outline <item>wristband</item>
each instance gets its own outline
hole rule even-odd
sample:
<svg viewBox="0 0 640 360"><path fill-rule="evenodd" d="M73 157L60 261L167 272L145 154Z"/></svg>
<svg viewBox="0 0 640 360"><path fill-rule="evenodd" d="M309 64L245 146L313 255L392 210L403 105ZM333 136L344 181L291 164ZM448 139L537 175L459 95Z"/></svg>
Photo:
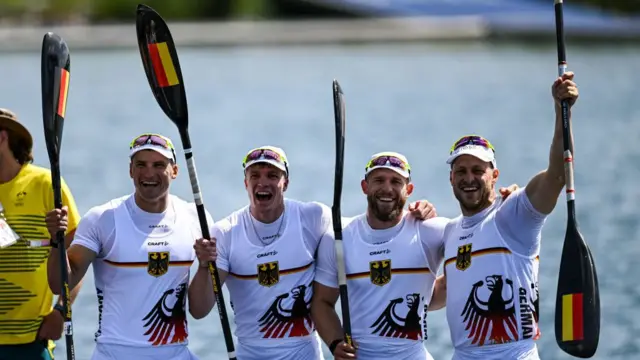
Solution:
<svg viewBox="0 0 640 360"><path fill-rule="evenodd" d="M57 304L56 304L53 309L59 311L60 313L63 317L64 319L65 307L63 305Z"/></svg>
<svg viewBox="0 0 640 360"><path fill-rule="evenodd" d="M58 248L58 243L52 238L51 237L50 242L51 247L56 248Z"/></svg>
<svg viewBox="0 0 640 360"><path fill-rule="evenodd" d="M339 344L344 341L342 340L344 339L335 339L329 346L330 353L333 354L338 344Z"/></svg>

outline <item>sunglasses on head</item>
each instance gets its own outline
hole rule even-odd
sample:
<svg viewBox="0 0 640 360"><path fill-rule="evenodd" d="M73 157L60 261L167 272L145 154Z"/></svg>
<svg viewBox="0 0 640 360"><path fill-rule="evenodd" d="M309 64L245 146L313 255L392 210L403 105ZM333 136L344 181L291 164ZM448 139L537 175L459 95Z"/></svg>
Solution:
<svg viewBox="0 0 640 360"><path fill-rule="evenodd" d="M262 158L276 161L282 163L286 164L286 162L279 153L269 149L256 149L247 155L244 160L244 164L251 161L257 160Z"/></svg>
<svg viewBox="0 0 640 360"><path fill-rule="evenodd" d="M366 170L376 166L382 166L389 165L393 167L398 168L402 170L410 172L410 168L408 164L404 161L396 156L385 155L372 159L366 167Z"/></svg>
<svg viewBox="0 0 640 360"><path fill-rule="evenodd" d="M134 149L134 148L148 144L159 146L163 147L167 149L173 150L173 146L169 142L167 139L161 136L153 134L144 134L134 139L130 145L130 149Z"/></svg>
<svg viewBox="0 0 640 360"><path fill-rule="evenodd" d="M464 146L471 145L476 145L484 147L491 150L495 152L494 148L490 142L484 138L480 136L473 135L471 136L465 136L456 141L450 150L450 154L456 150Z"/></svg>

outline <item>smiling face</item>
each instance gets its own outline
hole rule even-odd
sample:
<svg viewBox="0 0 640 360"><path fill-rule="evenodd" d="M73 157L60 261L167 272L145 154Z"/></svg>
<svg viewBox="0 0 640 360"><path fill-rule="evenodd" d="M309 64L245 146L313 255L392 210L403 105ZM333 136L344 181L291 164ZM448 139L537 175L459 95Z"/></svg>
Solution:
<svg viewBox="0 0 640 360"><path fill-rule="evenodd" d="M130 175L133 180L137 195L143 200L149 203L153 203L168 195L170 183L177 177L178 170L177 165L159 153L152 150L143 150L138 152L132 157L130 165Z"/></svg>
<svg viewBox="0 0 640 360"><path fill-rule="evenodd" d="M482 161L476 157L469 155L461 155L453 162L450 174L450 182L452 186L454 194L460 204L463 215L470 216L481 211L491 205L495 198L495 185L499 175L499 171L493 168L491 163Z"/></svg>
<svg viewBox="0 0 640 360"><path fill-rule="evenodd" d="M413 184L409 183L407 179L396 172L392 170L384 168L372 170L361 183L362 189L365 195L367 195L369 213L382 222L388 222L396 220L401 217L404 207L409 196L413 190Z"/></svg>
<svg viewBox="0 0 640 360"><path fill-rule="evenodd" d="M288 183L285 172L272 165L264 163L257 163L247 168L245 172L245 185L250 201L251 207L258 212L268 212L275 211L284 206L284 193L287 189Z"/></svg>

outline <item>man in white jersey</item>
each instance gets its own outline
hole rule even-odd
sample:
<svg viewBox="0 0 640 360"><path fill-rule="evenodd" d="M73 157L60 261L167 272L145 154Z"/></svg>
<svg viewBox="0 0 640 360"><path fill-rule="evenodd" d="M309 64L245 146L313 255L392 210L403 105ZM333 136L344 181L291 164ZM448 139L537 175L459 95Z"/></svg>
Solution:
<svg viewBox="0 0 640 360"><path fill-rule="evenodd" d="M392 359L423 360L432 358L422 344L426 334L425 312L432 294L432 289L437 271L442 261L442 238L448 219L439 217L422 221L405 215L403 208L414 187L410 178L410 166L405 156L394 152L384 152L373 155L366 167L365 178L360 182L368 203L367 212L343 222L343 236L345 267L348 286L352 336L358 346L357 359ZM322 239L319 248L312 306L312 314L320 335L336 359L355 359L356 350L343 341L343 330L334 306L339 296L337 261L334 245L335 241L333 232L327 232Z"/></svg>
<svg viewBox="0 0 640 360"><path fill-rule="evenodd" d="M426 312L429 306L437 271L443 261L444 231L449 219L438 217L422 220L406 216L403 208L414 187L410 177L411 168L405 156L394 152L384 152L373 155L365 168L365 175L361 185L368 203L366 212L343 223L343 247L348 288L352 335L357 344L357 358L370 360L395 359L418 360L432 359L422 343L427 337ZM312 314L320 335L336 359L352 359L356 357L356 350L343 341L343 332L335 307L339 295L338 284L338 273L334 233L328 232L323 237L318 251ZM506 197L516 185L499 191Z"/></svg>
<svg viewBox="0 0 640 360"><path fill-rule="evenodd" d="M92 208L81 219L72 244L67 251L69 284L72 289L84 276L90 264L93 264L95 282L98 299L99 323L95 338L97 344L91 360L156 359L189 360L196 359L188 349L188 329L185 309L190 266L196 257L193 248L194 241L202 236L195 206L169 193L170 184L178 175L175 149L170 139L158 134L142 134L130 143L130 175L133 180L135 192ZM49 284L55 294L61 289L59 252L54 247L49 258L48 268ZM51 234L66 227L68 212L64 209L51 211L46 219ZM207 213L208 221L212 217Z"/></svg>
<svg viewBox="0 0 640 360"><path fill-rule="evenodd" d="M312 284L315 273L315 255L320 239L331 225L331 209L325 205L315 202L302 202L285 198L284 193L289 185L289 165L284 151L278 147L265 146L250 150L244 159L245 185L251 203L213 225L211 230L212 240L197 240L195 248L201 266L195 276L189 290L189 304L192 315L196 318L202 318L210 312L215 303L211 279L206 266L209 261L216 261L221 280L229 290L231 304L235 314L238 358L244 360L289 360L322 360L321 346L309 310L312 293ZM431 216L430 205L423 200L419 206L415 205L417 216Z"/></svg>
<svg viewBox="0 0 640 360"><path fill-rule="evenodd" d="M541 230L547 216L554 209L558 197L565 183L564 170L561 107L560 102L566 99L571 107L578 97L578 89L573 81L574 73L567 73L554 81L552 88L556 114L555 129L550 151L548 167L534 176L525 187L515 192L505 200L496 200L495 187L499 173L496 166L495 149L486 139L474 135L462 137L452 146L447 163L451 165L450 180L454 194L460 204L462 215L451 222L446 231L445 246L446 308L452 341L455 348L453 360L488 359L539 359L535 341L540 335L538 324L538 276Z"/></svg>

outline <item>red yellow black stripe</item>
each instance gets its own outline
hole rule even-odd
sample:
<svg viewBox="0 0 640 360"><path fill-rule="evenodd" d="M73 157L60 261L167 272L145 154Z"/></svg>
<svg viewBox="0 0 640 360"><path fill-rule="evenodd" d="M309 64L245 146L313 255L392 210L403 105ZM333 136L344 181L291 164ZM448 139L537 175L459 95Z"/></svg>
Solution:
<svg viewBox="0 0 640 360"><path fill-rule="evenodd" d="M104 262L110 265L118 267L127 267L129 268L142 267L146 268L148 266L148 262L117 262L109 260L104 260ZM170 266L191 266L193 263L193 261L171 261L167 264Z"/></svg>
<svg viewBox="0 0 640 360"><path fill-rule="evenodd" d="M488 248L474 251L471 253L471 257L475 257L484 255L495 254L512 254L511 250L505 247L491 247L493 248ZM449 258L445 261L444 266L446 266L452 263L455 263L456 259L456 257L452 257L450 258ZM539 256L538 256L534 259L539 261Z"/></svg>
<svg viewBox="0 0 640 360"><path fill-rule="evenodd" d="M299 267L288 269L280 270L278 271L279 275L287 275L296 273L304 271L310 268L313 263L314 262L311 262L307 264ZM256 279L258 278L258 274L254 274L246 275L229 272L229 275L242 280L251 280Z"/></svg>
<svg viewBox="0 0 640 360"><path fill-rule="evenodd" d="M410 274L431 273L430 269L427 267L423 267L421 268L399 268L391 269L391 273L397 275ZM349 274L346 275L347 279L369 278L370 274L370 270L366 272L362 272Z"/></svg>

